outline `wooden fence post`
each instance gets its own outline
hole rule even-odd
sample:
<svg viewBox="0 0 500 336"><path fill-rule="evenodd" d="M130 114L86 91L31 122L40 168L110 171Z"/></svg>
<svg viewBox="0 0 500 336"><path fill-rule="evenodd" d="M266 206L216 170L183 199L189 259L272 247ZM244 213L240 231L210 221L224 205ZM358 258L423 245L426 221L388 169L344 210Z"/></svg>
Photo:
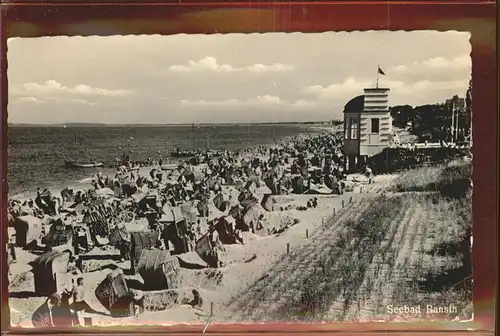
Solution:
<svg viewBox="0 0 500 336"><path fill-rule="evenodd" d="M306 238L309 238L308 228L307 230L306 228Z"/></svg>

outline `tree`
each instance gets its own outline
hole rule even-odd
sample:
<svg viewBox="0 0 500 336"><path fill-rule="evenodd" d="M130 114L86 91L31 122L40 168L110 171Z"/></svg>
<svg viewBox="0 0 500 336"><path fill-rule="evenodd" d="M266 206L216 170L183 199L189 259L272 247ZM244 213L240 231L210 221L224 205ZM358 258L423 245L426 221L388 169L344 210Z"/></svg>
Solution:
<svg viewBox="0 0 500 336"><path fill-rule="evenodd" d="M420 141L438 142L450 140L452 120L452 106L447 103L443 104L430 104L414 107L407 105L395 106L390 108L390 112L393 119L393 126L401 128L406 128L408 123L412 123L410 132L418 137ZM466 94L464 107L459 109L458 114L458 141L464 141L470 136L470 132L472 103L472 81L469 81L469 87ZM454 99L458 99L457 95Z"/></svg>
<svg viewBox="0 0 500 336"><path fill-rule="evenodd" d="M393 125L400 128L406 128L408 123L408 122L412 122L414 117L414 110L412 106L408 105L403 105L401 106L395 106L390 108L390 112L393 119Z"/></svg>

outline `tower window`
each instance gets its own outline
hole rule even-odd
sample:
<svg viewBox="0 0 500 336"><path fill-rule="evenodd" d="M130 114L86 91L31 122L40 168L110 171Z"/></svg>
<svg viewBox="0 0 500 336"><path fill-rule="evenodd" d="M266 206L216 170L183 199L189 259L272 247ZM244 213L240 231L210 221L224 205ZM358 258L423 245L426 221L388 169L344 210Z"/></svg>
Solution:
<svg viewBox="0 0 500 336"><path fill-rule="evenodd" d="M371 121L371 133L379 133L380 125L380 120L377 118L372 118Z"/></svg>
<svg viewBox="0 0 500 336"><path fill-rule="evenodd" d="M345 135L344 139L348 140L349 138L350 140L350 134L351 122L351 118L346 118L345 121Z"/></svg>
<svg viewBox="0 0 500 336"><path fill-rule="evenodd" d="M357 137L358 133L358 128L357 121L356 119L352 119L351 122L351 129L350 127L351 135L351 139L357 140L355 139L359 138Z"/></svg>

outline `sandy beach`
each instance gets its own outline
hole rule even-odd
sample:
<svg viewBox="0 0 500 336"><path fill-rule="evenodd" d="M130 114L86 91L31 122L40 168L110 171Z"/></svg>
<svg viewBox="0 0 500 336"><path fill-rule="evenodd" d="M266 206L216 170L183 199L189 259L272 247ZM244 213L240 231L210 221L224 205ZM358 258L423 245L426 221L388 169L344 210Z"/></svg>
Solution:
<svg viewBox="0 0 500 336"><path fill-rule="evenodd" d="M291 210L270 213L270 221L279 222L288 217L299 219L299 223L277 236L260 237L249 234L244 245L228 245L223 257L227 266L220 269L204 269L200 270L180 269L183 287L180 292L188 293L191 288L198 288L205 299L204 311L210 308L210 302L214 302L215 320L221 322L235 322L235 312L225 308L229 306L237 296L271 271L273 266L287 255L287 244L290 253L302 249L318 236L316 232L329 222L335 220L334 211L337 217L342 215L346 210L341 207L343 202L347 208L352 208L351 202L359 202L365 195L360 193L363 183L357 183L355 190L340 196L325 195L318 197L318 209L306 211ZM16 248L18 262L10 266L9 274L11 299L10 298L12 324L19 326L31 326L30 316L46 298L18 298L16 293L34 292L34 280L28 262L35 259L34 255ZM105 308L94 298L91 302L92 307L103 312L103 315L91 315L94 325L137 324L168 324L202 322L207 318L191 307L179 307L160 312L147 312L138 318L118 319L107 317ZM129 268L129 263L106 261L101 264L104 269L83 274L91 293L115 265L124 269ZM176 256L184 261L206 268L206 264L194 251ZM296 205L305 205L312 196L306 195L287 195L286 198ZM387 184L390 176L379 176L380 182L372 186ZM103 255L103 251L99 247L89 253ZM111 249L105 252L110 255L119 255L118 251Z"/></svg>
<svg viewBox="0 0 500 336"><path fill-rule="evenodd" d="M139 316L119 319L110 317L104 307L90 294L88 303L101 314L87 314L92 320L93 325L103 326L124 325L167 325L183 323L204 323L208 313L213 308L213 323L219 323L281 321L279 311L302 295L305 279L321 270L321 262L328 253L335 253L340 268L336 272L341 273L342 267L365 252L353 250L342 252L335 246L337 240L346 232L351 221L356 220L382 195L390 198L400 174L378 175L370 185L362 175L349 175L353 190L337 196L319 195L317 209L305 211L291 210L270 213L270 221L278 222L285 217L299 219L299 223L280 234L262 237L247 233L244 245L227 245L222 257L226 264L223 268L211 269L194 251L176 256L196 269L181 268L180 275L182 286L175 290L179 302L190 297L190 290L196 287L205 300L202 309L162 301L150 294L149 310ZM424 259L415 243L429 247L430 229L425 227L425 211L418 205L393 218L384 240L371 257L372 261L362 280L361 288L351 289L348 283L343 283L344 293L332 302L323 319L365 321L387 320L387 313L383 308L389 303L407 275L407 262L425 263L424 267L434 267L436 260ZM19 326L30 326L29 316L46 299L16 297L17 293L34 291L33 276L25 263L35 257L29 253L17 249L19 263L11 264L9 273L11 298L12 324ZM128 268L130 264L107 260L92 266L100 269L82 274L91 293L114 267ZM305 205L310 195L287 195L286 199L297 205ZM356 292L357 298L346 301L352 290ZM118 251L109 248L106 253L117 255ZM102 255L103 251L96 248L92 253ZM460 315L472 308L462 307ZM166 304L171 307L159 311ZM445 239L444 235L436 239ZM447 264L446 257L442 262Z"/></svg>
<svg viewBox="0 0 500 336"><path fill-rule="evenodd" d="M398 31L353 32L237 34L198 34L54 37L35 39L16 38L9 42L9 85L7 198L7 247L10 319L12 327L62 330L121 326L195 324L202 330L205 324L262 323L414 322L422 326L429 321L455 322L473 319L472 224L472 92L469 32Z"/></svg>

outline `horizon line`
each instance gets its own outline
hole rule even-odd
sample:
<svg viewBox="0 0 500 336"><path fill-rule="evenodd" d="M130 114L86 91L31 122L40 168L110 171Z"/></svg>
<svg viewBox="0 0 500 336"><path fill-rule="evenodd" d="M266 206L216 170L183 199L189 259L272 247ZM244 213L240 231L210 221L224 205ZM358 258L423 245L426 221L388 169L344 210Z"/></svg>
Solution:
<svg viewBox="0 0 500 336"><path fill-rule="evenodd" d="M20 122L18 123L14 123L8 122L8 126L50 126L54 127L73 126L83 126L87 125L98 126L179 126L206 125L245 125L258 124L262 125L269 124L329 124L333 122L343 122L339 119L331 119L333 120L309 121L287 121L265 122L261 121L253 122L225 122L209 123L205 122L197 123L139 123L110 123L88 122L83 122L53 123L24 123Z"/></svg>

